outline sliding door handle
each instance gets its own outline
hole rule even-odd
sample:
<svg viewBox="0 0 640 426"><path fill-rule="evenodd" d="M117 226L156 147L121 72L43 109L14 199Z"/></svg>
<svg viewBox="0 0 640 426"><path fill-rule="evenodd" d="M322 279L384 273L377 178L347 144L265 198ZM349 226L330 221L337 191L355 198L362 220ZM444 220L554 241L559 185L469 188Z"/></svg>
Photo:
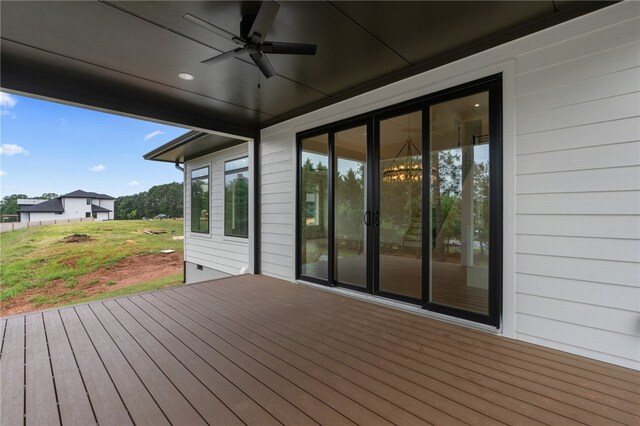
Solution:
<svg viewBox="0 0 640 426"><path fill-rule="evenodd" d="M380 223L380 214L379 212L375 212L374 217L374 225L372 226L379 227Z"/></svg>
<svg viewBox="0 0 640 426"><path fill-rule="evenodd" d="M364 213L363 217L363 221L366 226L370 226L370 221L371 213L372 212L368 211Z"/></svg>

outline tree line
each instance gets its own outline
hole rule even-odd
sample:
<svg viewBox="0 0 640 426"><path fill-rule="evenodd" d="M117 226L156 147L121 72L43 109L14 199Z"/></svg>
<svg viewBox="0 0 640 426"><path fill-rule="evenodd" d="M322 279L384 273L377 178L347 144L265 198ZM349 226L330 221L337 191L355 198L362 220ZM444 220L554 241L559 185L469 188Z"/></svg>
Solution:
<svg viewBox="0 0 640 426"><path fill-rule="evenodd" d="M182 217L183 213L183 183L174 182L167 184L152 186L148 191L142 192L132 195L118 197L115 201L115 219L133 219L152 218L160 214L164 214L170 217Z"/></svg>
<svg viewBox="0 0 640 426"><path fill-rule="evenodd" d="M170 217L182 217L183 213L183 183L174 182L168 184L158 185L154 186L147 191L131 195L116 198L115 203L115 219L133 219L152 218L159 214L164 214ZM19 208L17 201L18 199L29 198L48 199L57 198L59 194L51 193L45 193L39 196L30 197L25 194L13 194L3 197L0 201L0 215L17 215Z"/></svg>

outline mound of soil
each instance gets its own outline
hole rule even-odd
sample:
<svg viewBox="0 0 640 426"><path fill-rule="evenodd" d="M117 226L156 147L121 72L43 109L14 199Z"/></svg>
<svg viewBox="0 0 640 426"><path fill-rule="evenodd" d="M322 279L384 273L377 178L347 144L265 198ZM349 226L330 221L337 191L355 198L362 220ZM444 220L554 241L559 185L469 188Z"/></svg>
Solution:
<svg viewBox="0 0 640 426"><path fill-rule="evenodd" d="M74 243L87 242L92 240L90 236L85 234L74 234L64 238L63 241L65 243Z"/></svg>

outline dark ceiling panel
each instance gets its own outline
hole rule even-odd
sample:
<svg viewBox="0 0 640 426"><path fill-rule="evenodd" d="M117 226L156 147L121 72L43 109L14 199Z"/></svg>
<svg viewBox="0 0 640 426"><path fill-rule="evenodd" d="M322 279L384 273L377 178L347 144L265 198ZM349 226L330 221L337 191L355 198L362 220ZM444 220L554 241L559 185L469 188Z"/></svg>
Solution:
<svg viewBox="0 0 640 426"><path fill-rule="evenodd" d="M142 79L133 79L128 75L109 71L103 68L68 60L64 58L3 40L0 46L2 53L2 87L15 91L105 109L142 117L146 117L195 128L211 129L215 125L218 131L249 136L254 134L256 128L253 124L271 118L258 112L208 99L196 105L190 100L194 95L188 93L178 96L175 91Z"/></svg>
<svg viewBox="0 0 640 426"><path fill-rule="evenodd" d="M318 53L314 56L278 55L268 55L279 76L298 82L327 95L332 95L352 87L355 80L358 85L409 65L330 4L325 2L282 2L279 11L266 40L318 44ZM189 13L237 35L243 13L256 13L260 3L210 2L168 2L157 8L157 2L114 2L118 7L157 23L189 37L193 40L216 49L200 57L199 61L237 47L237 45L181 18L185 13ZM186 65L202 74L207 73L226 72L222 65L233 64L237 68L238 59L221 64L199 67L196 62ZM364 62L369 66L363 67Z"/></svg>
<svg viewBox="0 0 640 426"><path fill-rule="evenodd" d="M235 59L209 66L201 64L202 60L231 49L236 45L183 19L184 13L190 13L237 34L242 16L258 12L261 2L121 1L67 2L1 1L0 5L1 65L1 84L3 88L190 126L225 132L236 129L239 135L252 135L258 129L396 81L605 6L612 2L562 1L516 2L282 2L267 40L318 44L317 56L268 55L278 75L266 81L249 60ZM197 77L192 82L176 78L179 72L188 72Z"/></svg>
<svg viewBox="0 0 640 426"><path fill-rule="evenodd" d="M465 48L472 44L483 43L532 21L538 20L554 13L553 3L549 1L512 1L492 2L470 1L428 2L335 2L336 6L390 47L413 64L430 61L442 55Z"/></svg>
<svg viewBox="0 0 640 426"><path fill-rule="evenodd" d="M215 54L215 50L106 4L95 2L15 2L2 6L3 17L14 16L18 19L2 19L2 36L4 40L17 41L26 46L36 46L41 50L55 54L62 58L79 58L83 62L158 84L155 89L175 90L174 96L181 98L192 92L194 104L208 109L217 101L241 107L273 117L288 111L291 104L282 102L283 98L289 101L294 100L299 106L322 99L324 95L285 79L272 79L267 82L262 81L258 91L258 72L256 67L240 61L232 61L212 67L200 64L201 60ZM178 79L177 74L185 71L193 73L197 78L189 82ZM47 17L42 22L36 21L41 31L26 30L34 27L34 17ZM280 98L281 102L274 102L273 98ZM258 121L252 121L250 125L257 125Z"/></svg>

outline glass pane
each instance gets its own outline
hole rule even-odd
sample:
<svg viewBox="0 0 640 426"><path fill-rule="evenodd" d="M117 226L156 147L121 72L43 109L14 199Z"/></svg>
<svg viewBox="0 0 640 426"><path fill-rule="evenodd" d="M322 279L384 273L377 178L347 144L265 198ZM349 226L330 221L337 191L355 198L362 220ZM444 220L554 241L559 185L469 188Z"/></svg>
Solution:
<svg viewBox="0 0 640 426"><path fill-rule="evenodd" d="M302 140L301 165L301 186L300 203L301 245L300 249L301 275L327 280L328 276L328 169L329 162L328 157L328 135L322 135Z"/></svg>
<svg viewBox="0 0 640 426"><path fill-rule="evenodd" d="M248 171L241 171L243 172L229 173L225 174L225 235L248 238L248 225L249 185Z"/></svg>
<svg viewBox="0 0 640 426"><path fill-rule="evenodd" d="M380 281L379 291L420 299L422 294L422 132L422 112L419 111L412 113L380 121L380 258L379 267Z"/></svg>
<svg viewBox="0 0 640 426"><path fill-rule="evenodd" d="M192 179L206 177L209 175L209 168L207 167L203 167L203 168L192 170L191 175Z"/></svg>
<svg viewBox="0 0 640 426"><path fill-rule="evenodd" d="M430 108L431 127L430 132L431 150L430 154L431 184L431 287L430 302L481 313L488 314L489 205L489 100L488 91L478 94L435 105Z"/></svg>
<svg viewBox="0 0 640 426"><path fill-rule="evenodd" d="M367 263L366 252L366 228L363 221L363 217L366 211L366 165L367 141L366 126L362 126L335 133L336 172L335 183L335 237L336 275L337 281L362 287L366 287L367 282L366 267Z"/></svg>
<svg viewBox="0 0 640 426"><path fill-rule="evenodd" d="M249 167L249 162L248 157L244 157L238 159L225 162L225 172L231 171L239 169L244 169Z"/></svg>
<svg viewBox="0 0 640 426"><path fill-rule="evenodd" d="M209 233L209 167L202 168L192 171L191 188L191 232Z"/></svg>

